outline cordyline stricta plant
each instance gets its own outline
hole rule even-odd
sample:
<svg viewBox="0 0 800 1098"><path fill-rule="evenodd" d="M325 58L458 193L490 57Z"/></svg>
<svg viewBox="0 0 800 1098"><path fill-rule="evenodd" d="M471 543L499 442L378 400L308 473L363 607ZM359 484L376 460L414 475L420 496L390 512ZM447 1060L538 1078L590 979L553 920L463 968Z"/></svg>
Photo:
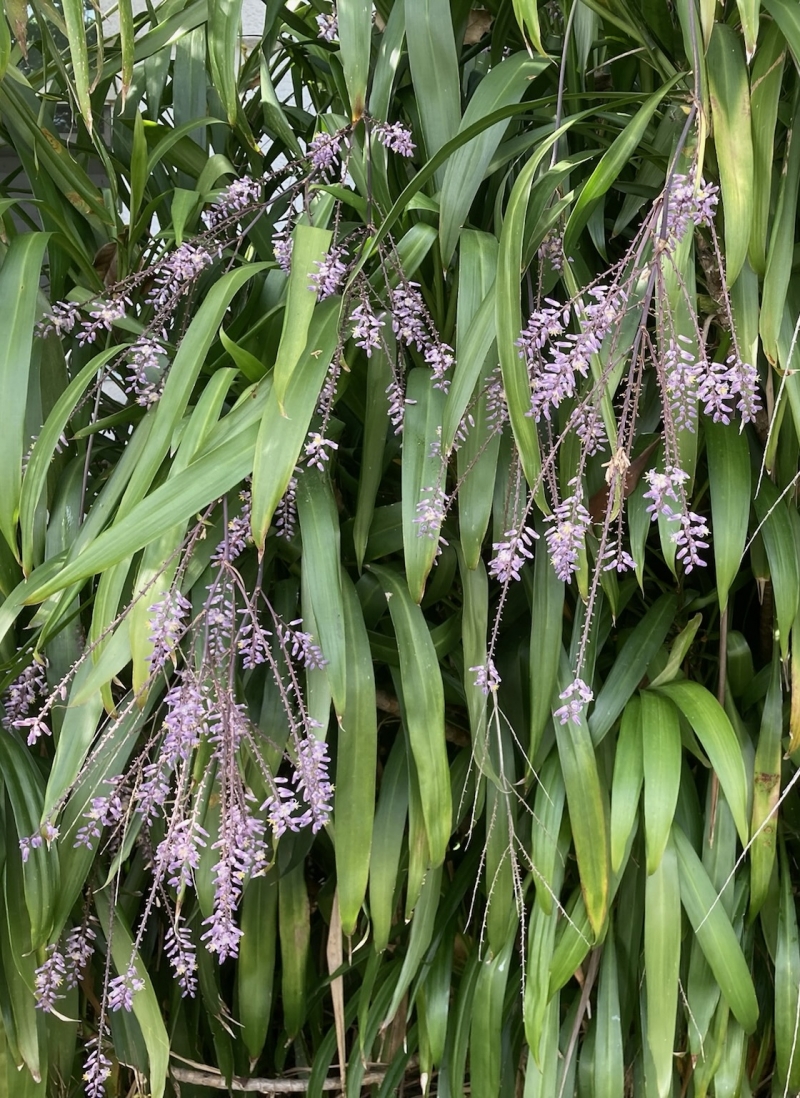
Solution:
<svg viewBox="0 0 800 1098"><path fill-rule="evenodd" d="M800 160L800 25L794 0L491 1L482 9L442 0L243 5L162 0L146 8L6 3L0 26L0 400L0 630L3 712L0 733L0 1091L17 1096L207 1095L215 1090L495 1098L793 1098L800 1093L800 946L797 920L800 730L800 286L795 261Z"/></svg>

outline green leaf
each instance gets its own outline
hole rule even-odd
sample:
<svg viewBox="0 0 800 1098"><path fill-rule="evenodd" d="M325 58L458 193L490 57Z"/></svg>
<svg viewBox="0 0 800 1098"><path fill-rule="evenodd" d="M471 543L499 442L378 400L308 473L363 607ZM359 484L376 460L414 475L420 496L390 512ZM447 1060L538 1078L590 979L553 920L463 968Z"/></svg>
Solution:
<svg viewBox="0 0 800 1098"><path fill-rule="evenodd" d="M149 1084L153 1098L160 1098L164 1095L169 1062L170 1041L162 1017L160 1005L151 981L138 953L134 948L133 940L118 907L113 913L108 894L103 890L94 893L94 901L107 940L111 941L113 962L118 974L124 974L132 963L138 978L144 983L144 987L133 995L133 1013L138 1021L147 1050L149 1062ZM111 926L113 916L113 931Z"/></svg>
<svg viewBox="0 0 800 1098"><path fill-rule="evenodd" d="M589 725L594 743L598 744L603 740L641 681L649 664L660 648L674 619L676 601L674 596L667 594L660 597L650 608L628 637L596 699L589 721Z"/></svg>
<svg viewBox="0 0 800 1098"><path fill-rule="evenodd" d="M301 452L321 389L337 344L340 300L331 298L315 309L304 350L288 384L282 406L273 388L267 398L256 444L253 472L252 503L252 532L257 546L262 552L275 508L286 490Z"/></svg>
<svg viewBox="0 0 800 1098"><path fill-rule="evenodd" d="M754 918L767 899L775 866L778 823L778 809L781 781L783 720L783 705L780 662L777 647L773 654L772 670L765 700L755 758L751 831L753 838L750 850L750 919Z"/></svg>
<svg viewBox="0 0 800 1098"><path fill-rule="evenodd" d="M731 1010L746 1032L752 1033L755 1029L759 1011L752 979L738 940L723 905L718 900L717 893L700 859L681 828L673 824L673 839L677 853L680 878L680 897L700 946Z"/></svg>
<svg viewBox="0 0 800 1098"><path fill-rule="evenodd" d="M315 273L316 265L326 255L332 236L331 231L300 223L295 227L293 238L291 273L288 282L284 323L274 369L275 394L282 410L289 382L301 359L309 338L309 330L316 304L316 292L311 286L311 276Z"/></svg>
<svg viewBox="0 0 800 1098"><path fill-rule="evenodd" d="M346 692L346 665L349 654L345 639L344 611L340 569L340 538L338 514L330 482L327 475L314 468L305 468L297 479L297 506L303 545L303 579L319 634L319 641L327 663L326 670L336 708L340 713L344 711Z"/></svg>
<svg viewBox="0 0 800 1098"><path fill-rule="evenodd" d="M336 8L342 64L348 93L350 100L351 120L356 123L364 113L369 72L370 52L372 30L372 6L369 0L340 0Z"/></svg>
<svg viewBox="0 0 800 1098"><path fill-rule="evenodd" d="M682 747L678 713L671 701L645 690L641 695L642 758L644 781L644 818L647 858L647 871L650 875L657 869L665 850L677 802L681 777Z"/></svg>
<svg viewBox="0 0 800 1098"><path fill-rule="evenodd" d="M719 780L735 822L736 828L743 845L748 842L747 807L747 782L743 760L737 737L725 712L711 693L698 683L686 681L677 681L657 687L659 692L672 700L685 716L701 743Z"/></svg>
<svg viewBox="0 0 800 1098"><path fill-rule="evenodd" d="M705 419L704 426L708 462L712 520L712 537L720 611L727 608L729 590L739 571L746 541L750 507L751 481L749 450L746 436L728 426Z"/></svg>
<svg viewBox="0 0 800 1098"><path fill-rule="evenodd" d="M79 112L91 136L93 125L92 107L89 92L89 68L87 34L85 20L85 11L82 0L63 0L63 9L72 66L72 73Z"/></svg>
<svg viewBox="0 0 800 1098"><path fill-rule="evenodd" d="M435 387L430 370L417 367L409 373L406 388L407 407L404 420L402 462L402 488L403 542L408 588L416 604L422 601L428 576L438 554L441 519L436 519L440 496L444 491L445 466L438 448L445 394ZM421 530L419 519L429 514L423 509L427 505L431 512L425 533Z"/></svg>
<svg viewBox="0 0 800 1098"><path fill-rule="evenodd" d="M785 847L782 842L780 862L780 893L775 960L775 1005L774 1009L775 1043L778 1078L786 1092L797 1091L800 1086L800 1058L797 1051L797 1036L800 1025L800 949L794 891L792 885L792 877ZM749 1027L742 1024L748 1033L755 1029L755 1024Z"/></svg>
<svg viewBox="0 0 800 1098"><path fill-rule="evenodd" d="M241 1024L241 1036L251 1061L257 1060L262 1052L268 1031L274 997L274 978L276 957L278 882L274 866L266 875L254 878L248 883L242 902L241 926L242 936L239 945L236 986L238 1009L238 1020Z"/></svg>
<svg viewBox="0 0 800 1098"><path fill-rule="evenodd" d="M782 659L788 658L790 635L800 602L800 565L797 542L786 502L779 498L778 491L770 479L764 475L753 501L769 563Z"/></svg>
<svg viewBox="0 0 800 1098"><path fill-rule="evenodd" d="M714 139L719 169L724 216L726 277L728 286L732 286L738 277L746 257L753 224L754 197L753 162L753 145L750 121L750 99L747 69L739 38L733 28L722 23L716 23L708 46L707 59Z"/></svg>
<svg viewBox="0 0 800 1098"><path fill-rule="evenodd" d="M615 754L611 794L610 835L611 869L614 874L619 872L634 828L644 776L643 763L643 736L641 702L639 696L630 699L624 709Z"/></svg>
<svg viewBox="0 0 800 1098"><path fill-rule="evenodd" d="M377 747L377 729L374 673L368 637L356 591L349 577L342 571L342 586L346 651L348 658L347 690L344 709L339 715L334 805L335 847L338 894L343 934L353 935L366 892L371 856L375 798Z"/></svg>
<svg viewBox="0 0 800 1098"><path fill-rule="evenodd" d="M579 721L570 720L565 724L555 719L556 738L566 792L570 821L587 913L595 938L601 933L607 914L610 870L609 861L607 809L600 780L594 748L585 718L582 713ZM566 657L562 650L559 686L565 689L572 677Z"/></svg>
<svg viewBox="0 0 800 1098"><path fill-rule="evenodd" d="M412 80L428 157L432 157L457 133L461 117L460 80L450 5L446 0L405 0L407 49ZM443 172L437 172L440 183Z"/></svg>
<svg viewBox="0 0 800 1098"><path fill-rule="evenodd" d="M444 699L441 675L432 639L422 611L412 600L402 578L387 568L372 565L371 569L381 584L386 594L397 640L406 713L408 736L418 775L423 814L432 865L437 867L443 861L450 835L452 808L444 725Z"/></svg>
<svg viewBox="0 0 800 1098"><path fill-rule="evenodd" d="M454 153L447 164L440 196L440 220L439 237L443 264L447 266L457 246L462 228L489 164L507 128L507 122L501 122L484 131ZM548 67L549 62L541 58L530 59L525 53L520 53L493 67L478 86L465 111L459 127L459 133L499 107L519 101L531 81Z"/></svg>
<svg viewBox="0 0 800 1098"><path fill-rule="evenodd" d="M3 429L0 433L0 466L4 470L0 481L0 530L14 554L18 555L16 529L22 478L22 459L26 441L24 437L34 324L37 314L41 264L49 237L47 233L26 233L16 237L6 252L0 272L0 330L3 334L0 350L0 405L3 409Z"/></svg>
<svg viewBox="0 0 800 1098"><path fill-rule="evenodd" d="M237 61L237 52L241 27L242 0L209 0L208 45L210 68L214 88L219 95L230 126L235 126L240 109L236 75Z"/></svg>
<svg viewBox="0 0 800 1098"><path fill-rule="evenodd" d="M647 877L645 891L644 934L644 961L646 977L647 1026L646 1038L653 1061L659 1098L668 1098L672 1093L672 1079L679 977L681 930L680 889L677 857L674 843L670 840L655 871Z"/></svg>
<svg viewBox="0 0 800 1098"><path fill-rule="evenodd" d="M610 189L641 143L650 122L661 101L681 77L678 73L646 99L638 111L623 129L603 156L584 186L569 218L564 235L564 254L568 256L572 254L578 238L602 196Z"/></svg>

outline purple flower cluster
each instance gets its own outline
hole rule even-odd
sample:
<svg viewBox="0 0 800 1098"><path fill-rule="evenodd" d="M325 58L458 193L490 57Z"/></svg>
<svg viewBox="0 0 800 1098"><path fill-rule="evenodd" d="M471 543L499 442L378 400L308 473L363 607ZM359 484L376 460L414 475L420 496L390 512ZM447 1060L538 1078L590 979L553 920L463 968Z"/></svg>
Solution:
<svg viewBox="0 0 800 1098"><path fill-rule="evenodd" d="M416 506L416 516L413 521L417 528L417 536L429 538L439 538L439 533L445 517L446 503L446 496L441 486L434 486L423 489L423 497Z"/></svg>
<svg viewBox="0 0 800 1098"><path fill-rule="evenodd" d="M191 610L191 603L174 587L164 595L162 599L150 607L151 617L148 622L151 632L149 639L153 646L153 650L147 660L152 673L164 668L168 660L172 659L177 645L184 635L186 628L186 616Z"/></svg>
<svg viewBox="0 0 800 1098"><path fill-rule="evenodd" d="M680 529L672 535L672 539L678 548L676 555L681 562L687 575L696 567L705 567L706 563L700 556L700 552L708 549L708 538L710 531L703 518L694 512L690 511L680 515Z"/></svg>
<svg viewBox="0 0 800 1098"><path fill-rule="evenodd" d="M317 270L311 274L309 289L316 292L318 301L321 301L339 292L347 275L347 267L343 260L346 256L346 249L342 247L335 247L321 260L316 261Z"/></svg>
<svg viewBox="0 0 800 1098"><path fill-rule="evenodd" d="M693 432L696 428L698 393L707 368L705 363L697 360L697 356L690 350L691 340L687 337L679 335L676 340L670 339L662 359L666 395L677 429L687 429Z"/></svg>
<svg viewBox="0 0 800 1098"><path fill-rule="evenodd" d="M220 839L213 844L213 849L219 852L219 859L213 869L215 882L212 914L202 924L208 928L201 937L209 952L218 954L220 962L238 955L238 944L243 932L236 924L235 917L245 882L249 877L263 873L268 863L263 822L252 815L247 808L235 803L227 805L222 818Z"/></svg>
<svg viewBox="0 0 800 1098"><path fill-rule="evenodd" d="M318 28L318 37L328 42L335 42L338 38L338 21L335 11L329 14L323 13L316 16L316 21Z"/></svg>
<svg viewBox="0 0 800 1098"><path fill-rule="evenodd" d="M373 122L373 130L381 143L388 149L402 156L410 158L414 154L415 147L410 130L399 122L392 124L381 122Z"/></svg>
<svg viewBox="0 0 800 1098"><path fill-rule="evenodd" d="M139 405L149 407L159 399L163 379L166 351L160 340L150 335L144 335L138 339L129 352L129 366L131 371L129 381L130 391Z"/></svg>
<svg viewBox="0 0 800 1098"><path fill-rule="evenodd" d="M555 272L562 273L564 269L564 263L563 240L561 234L555 229L551 229L544 238L537 253L540 263L549 263Z"/></svg>
<svg viewBox="0 0 800 1098"><path fill-rule="evenodd" d="M262 183L248 176L244 176L230 184L216 199L212 208L203 214L203 219L208 228L213 230L232 217L236 217L252 207L256 206L261 202L262 194Z"/></svg>
<svg viewBox="0 0 800 1098"><path fill-rule="evenodd" d="M62 952L53 945L48 947L46 961L35 970L34 994L37 1008L49 1013L55 1009L55 1003L64 998L65 990L76 987L94 950L95 933L90 927L75 927L68 935Z"/></svg>
<svg viewBox="0 0 800 1098"><path fill-rule="evenodd" d="M213 255L202 244L195 244L185 241L173 252L168 255L158 266L152 287L146 300L158 308L165 307L190 288L199 277L214 261Z"/></svg>
<svg viewBox="0 0 800 1098"><path fill-rule="evenodd" d="M589 290L590 304L580 303L575 306L579 331L575 333L566 332L568 309L549 299L546 305L532 314L517 343L528 368L531 379L531 408L529 414L538 422L543 418L549 420L553 409L575 394L578 376L587 377L590 368L592 355L598 353L606 336L624 317L627 305L626 295L618 288L612 290L604 286L595 286ZM547 344L549 353L546 357L543 352Z"/></svg>
<svg viewBox="0 0 800 1098"><path fill-rule="evenodd" d="M520 571L526 560L532 558L533 554L531 550L533 540L538 539L539 535L530 527L522 527L519 529L513 528L505 532L505 540L493 544L494 555L489 565L489 574L504 584L520 579Z"/></svg>
<svg viewBox="0 0 800 1098"><path fill-rule="evenodd" d="M442 391L446 394L449 390L450 380L447 376L453 365L455 360L453 349L448 344L438 342L425 349L425 363L431 367L433 380L433 387Z"/></svg>
<svg viewBox="0 0 800 1098"><path fill-rule="evenodd" d="M415 403L406 398L402 386L395 378L386 389L386 393L389 398L388 416L393 427L395 435L400 434L403 429L406 405Z"/></svg>
<svg viewBox="0 0 800 1098"><path fill-rule="evenodd" d="M667 198L667 237L675 242L681 241L690 225L701 226L710 224L713 220L718 202L719 191L715 185L702 180L696 185L689 176L679 174L674 176Z"/></svg>
<svg viewBox="0 0 800 1098"><path fill-rule="evenodd" d="M338 450L338 444L330 439L324 438L319 432L309 432L308 440L304 448L304 453L307 465L317 469L323 473L326 469L332 452Z"/></svg>
<svg viewBox="0 0 800 1098"><path fill-rule="evenodd" d="M290 479L286 490L275 511L275 519L276 535L289 542L294 535L297 523L296 494L297 490L297 479L294 475Z"/></svg>
<svg viewBox="0 0 800 1098"><path fill-rule="evenodd" d="M77 831L74 846L78 847L83 846L90 850L94 840L100 838L103 827L115 827L124 816L124 807L121 795L117 790L109 794L92 798L88 811L83 814L84 822Z"/></svg>
<svg viewBox="0 0 800 1098"><path fill-rule="evenodd" d="M580 553L584 547L586 533L590 525L590 517L579 496L570 497L554 508L553 515L547 519L551 524L545 534L552 564L558 578L567 582L577 569Z"/></svg>
<svg viewBox="0 0 800 1098"><path fill-rule="evenodd" d="M102 332L110 332L114 323L125 318L127 305L131 304L129 300L121 297L98 302L89 314L90 320L82 322L77 342L82 346L93 343Z"/></svg>
<svg viewBox="0 0 800 1098"><path fill-rule="evenodd" d="M577 676L564 691L560 693L559 698L566 703L555 710L553 715L561 725L567 724L570 720L574 723L580 725L583 712L588 705L593 699L593 693L587 684Z"/></svg>
<svg viewBox="0 0 800 1098"><path fill-rule="evenodd" d="M100 1046L100 1039L99 1035L87 1043L89 1054L85 1063L83 1077L87 1098L106 1098L105 1082L111 1076L112 1061L102 1053Z"/></svg>
<svg viewBox="0 0 800 1098"><path fill-rule="evenodd" d="M353 311L350 318L354 322L353 337L356 345L364 350L369 359L374 350L380 349L382 342L382 331L384 324L384 314L376 315L365 298Z"/></svg>
<svg viewBox="0 0 800 1098"><path fill-rule="evenodd" d="M761 407L761 402L757 387L758 377L756 370L733 353L729 355L725 363L710 363L705 374L701 379L697 395L704 407L705 414L711 416L714 422L721 422L728 425L733 414L733 402L738 397L736 408L740 411L743 425L754 420Z"/></svg>
<svg viewBox="0 0 800 1098"><path fill-rule="evenodd" d="M79 307L75 302L61 301L55 303L37 325L37 332L41 337L53 333L59 338L72 332L80 317Z"/></svg>
<svg viewBox="0 0 800 1098"><path fill-rule="evenodd" d="M123 1009L130 1014L133 1004L133 997L135 993L144 989L146 983L137 974L135 965L131 962L126 971L110 980L108 986L108 1006L111 1011L117 1011Z"/></svg>
<svg viewBox="0 0 800 1098"><path fill-rule="evenodd" d="M2 723L5 729L27 727L24 723L31 710L43 700L48 692L44 666L34 659L8 687L3 698L3 710Z"/></svg>
<svg viewBox="0 0 800 1098"><path fill-rule="evenodd" d="M288 229L282 229L273 236L272 243L275 258L281 270L288 275L291 269L291 261L293 246L293 240Z"/></svg>
<svg viewBox="0 0 800 1098"><path fill-rule="evenodd" d="M390 301L392 317L392 328L399 342L409 347L414 346L422 354L429 344L429 334L424 319L426 310L417 282L404 282L390 292Z"/></svg>
<svg viewBox="0 0 800 1098"><path fill-rule="evenodd" d="M321 648L314 642L313 635L298 628L303 624L302 619L297 619L287 624L283 623L279 624L277 631L279 639L284 649L292 658L300 661L307 670L320 669L326 666L328 661L324 657Z"/></svg>
<svg viewBox="0 0 800 1098"><path fill-rule="evenodd" d="M312 140L309 147L309 157L313 171L325 177L330 178L339 159L343 138L341 133L334 134L319 133Z"/></svg>
<svg viewBox="0 0 800 1098"><path fill-rule="evenodd" d="M307 820L310 824L313 833L317 833L327 822L332 811L333 786L330 781L328 768L329 760L326 742L310 736L300 742L297 748L293 783L308 805Z"/></svg>
<svg viewBox="0 0 800 1098"><path fill-rule="evenodd" d="M184 997L194 997L197 989L197 963L195 947L188 927L179 925L169 927L165 937L164 950L169 960L172 970Z"/></svg>
<svg viewBox="0 0 800 1098"><path fill-rule="evenodd" d="M663 473L656 470L649 470L644 476L650 490L644 493L644 498L651 501L646 510L651 516L651 521L655 521L659 514L670 520L676 517L676 513L671 506L670 501L680 504L681 500L676 490L681 490L682 486L689 478L687 473L676 467L668 466Z"/></svg>
<svg viewBox="0 0 800 1098"><path fill-rule="evenodd" d="M171 825L167 834L158 846L155 855L155 868L160 878L165 879L170 886L180 889L193 883L194 873L198 867L202 849L206 846L207 833L194 818L186 818Z"/></svg>
<svg viewBox="0 0 800 1098"><path fill-rule="evenodd" d="M489 657L486 664L470 667L470 671L476 674L474 682L475 687L479 688L485 696L496 693L502 680L492 660Z"/></svg>

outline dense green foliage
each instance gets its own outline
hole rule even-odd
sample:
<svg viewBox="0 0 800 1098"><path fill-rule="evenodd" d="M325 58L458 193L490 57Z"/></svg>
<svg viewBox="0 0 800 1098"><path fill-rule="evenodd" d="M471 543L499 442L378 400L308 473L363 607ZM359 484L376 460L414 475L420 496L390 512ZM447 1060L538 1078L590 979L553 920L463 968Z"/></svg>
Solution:
<svg viewBox="0 0 800 1098"><path fill-rule="evenodd" d="M796 1095L800 1092L797 753L800 749L800 377L796 367L800 286L795 259L800 143L791 131L800 92L800 10L794 0L488 0L485 8L448 0L339 0L338 8L268 3L262 37L241 48L241 0L163 0L137 15L125 0L103 21L79 0L7 0L0 24L0 135L10 172L0 183L0 636L6 715L0 737L0 1068L8 1095L203 1094L221 1078L301 1079L316 1096L340 1079L349 1096L417 1088L444 1098Z"/></svg>

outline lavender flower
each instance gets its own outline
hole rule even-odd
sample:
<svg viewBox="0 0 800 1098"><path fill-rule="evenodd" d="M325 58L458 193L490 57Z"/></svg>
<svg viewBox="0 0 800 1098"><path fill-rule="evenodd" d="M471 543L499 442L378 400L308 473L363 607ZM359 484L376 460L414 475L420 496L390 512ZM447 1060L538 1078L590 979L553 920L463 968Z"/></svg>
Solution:
<svg viewBox="0 0 800 1098"><path fill-rule="evenodd" d="M275 517L276 535L289 542L294 535L297 522L296 495L297 489L297 479L293 476L290 480L284 495L276 508Z"/></svg>
<svg viewBox="0 0 800 1098"><path fill-rule="evenodd" d="M499 364L492 373L487 384L486 393L486 405L487 421L496 431L500 431L508 420L508 409L503 386L502 372Z"/></svg>
<svg viewBox="0 0 800 1098"><path fill-rule="evenodd" d="M440 485L422 489L423 497L416 506L416 516L413 521L417 528L417 537L439 538L439 532L445 517L446 501L445 493Z"/></svg>
<svg viewBox="0 0 800 1098"><path fill-rule="evenodd" d="M130 387L137 403L143 407L149 407L159 399L161 383L163 379L166 351L161 341L152 336L146 335L139 338L129 352L130 380Z"/></svg>
<svg viewBox="0 0 800 1098"><path fill-rule="evenodd" d="M619 539L616 543L608 547L603 554L603 570L608 571L615 570L619 573L635 570L636 565L632 557L624 550Z"/></svg>
<svg viewBox="0 0 800 1098"><path fill-rule="evenodd" d="M413 156L415 147L410 130L399 122L392 124L378 122L374 124L374 131L380 142L388 149L405 157Z"/></svg>
<svg viewBox="0 0 800 1098"><path fill-rule="evenodd" d="M98 303L95 308L90 311L90 319L82 323L78 339L79 345L91 344L102 331L110 331L114 323L124 318L126 310L126 301L121 298L114 298Z"/></svg>
<svg viewBox="0 0 800 1098"><path fill-rule="evenodd" d="M261 807L267 813L267 820L273 832L274 838L278 839L288 830L299 831L307 822L305 813L299 816L300 805L293 791L287 787L285 778L275 778L276 785L273 795L268 798Z"/></svg>
<svg viewBox="0 0 800 1098"><path fill-rule="evenodd" d="M293 245L293 239L287 230L282 230L274 235L272 241L273 249L276 260L281 270L288 275L291 269L291 261Z"/></svg>
<svg viewBox="0 0 800 1098"><path fill-rule="evenodd" d="M676 492L689 478L687 473L676 467L668 466L663 474L655 470L650 470L644 475L650 489L644 493L644 498L652 501L647 508L647 513L651 515L651 521L655 521L659 514L668 519L674 519L676 515L668 501L679 502L679 497Z"/></svg>
<svg viewBox="0 0 800 1098"><path fill-rule="evenodd" d="M244 176L230 184L216 199L213 208L203 214L203 220L209 228L213 229L231 217L240 214L249 208L256 205L261 201L262 191L262 184L248 176Z"/></svg>
<svg viewBox="0 0 800 1098"><path fill-rule="evenodd" d="M432 368L433 387L447 393L451 382L446 376L447 372L451 369L454 363L454 351L449 345L442 343L429 346L425 352L425 361Z"/></svg>
<svg viewBox="0 0 800 1098"><path fill-rule="evenodd" d="M316 21L318 28L318 37L328 42L335 42L338 38L338 21L335 11L330 14L323 13L316 16Z"/></svg>
<svg viewBox="0 0 800 1098"><path fill-rule="evenodd" d="M170 926L165 937L164 948L173 972L184 997L194 997L197 990L197 962L195 949L188 926Z"/></svg>
<svg viewBox="0 0 800 1098"><path fill-rule="evenodd" d="M347 254L343 247L333 249L321 260L316 261L317 271L311 274L309 289L316 292L318 301L322 300L335 294L339 291L347 274L347 268L342 259Z"/></svg>
<svg viewBox="0 0 800 1098"><path fill-rule="evenodd" d="M155 858L155 868L159 877L165 877L170 886L179 889L193 882L195 872L198 867L201 851L206 845L208 834L195 819L185 819L172 826L157 848Z"/></svg>
<svg viewBox="0 0 800 1098"><path fill-rule="evenodd" d="M27 717L30 711L47 695L47 685L44 666L34 659L8 687L3 698L3 710L2 723L5 728L20 727L20 723Z"/></svg>
<svg viewBox="0 0 800 1098"><path fill-rule="evenodd" d="M83 925L72 929L67 936L63 953L67 968L66 979L66 988L73 988L77 986L94 951L94 943L96 939L95 931L88 925Z"/></svg>
<svg viewBox="0 0 800 1098"><path fill-rule="evenodd" d="M577 495L565 500L555 508L548 521L552 523L545 535L552 564L558 578L564 581L569 581L570 577L577 569L580 552L583 548L585 536L590 524L590 516Z"/></svg>
<svg viewBox="0 0 800 1098"><path fill-rule="evenodd" d="M85 847L90 850L94 839L99 839L104 827L113 827L122 819L124 812L122 801L119 793L112 793L108 795L96 797L91 800L89 809L84 814L83 818L86 822L77 830L76 835L75 847Z"/></svg>
<svg viewBox="0 0 800 1098"><path fill-rule="evenodd" d="M663 356L663 364L666 393L675 423L677 429L695 430L697 418L697 401L700 384L707 366L698 360L689 348L691 341L687 337L679 335L676 340L671 338Z"/></svg>
<svg viewBox="0 0 800 1098"><path fill-rule="evenodd" d="M243 667L249 670L267 661L269 652L267 639L271 634L262 628L256 619L252 606L248 605L239 611L244 620L238 631L236 645L242 659Z"/></svg>
<svg viewBox="0 0 800 1098"><path fill-rule="evenodd" d="M694 512L689 512L680 516L681 528L672 535L672 539L678 547L676 558L682 562L687 575L696 567L706 567L706 562L701 559L700 552L708 549L708 543L705 539L709 536L710 532L703 518Z"/></svg>
<svg viewBox="0 0 800 1098"><path fill-rule="evenodd" d="M368 358L372 356L372 351L380 348L384 314L375 315L368 302L365 300L354 309L350 319L355 323L353 335L356 345L364 350Z"/></svg>
<svg viewBox="0 0 800 1098"><path fill-rule="evenodd" d="M297 627L302 625L302 619L296 619L287 625L282 623L278 626L278 637L285 650L290 653L293 659L299 659L308 670L315 669L321 669L328 664L319 646L315 644L311 633L301 631Z"/></svg>
<svg viewBox="0 0 800 1098"><path fill-rule="evenodd" d="M338 450L338 444L330 439L326 439L320 433L309 433L309 440L304 448L304 452L308 466L317 468L320 472L324 472L330 459L330 452Z"/></svg>
<svg viewBox="0 0 800 1098"><path fill-rule="evenodd" d="M147 298L147 302L161 308L166 305L188 289L207 267L213 263L213 256L205 247L185 241L161 263L154 280L154 285Z"/></svg>
<svg viewBox="0 0 800 1098"><path fill-rule="evenodd" d="M131 1012L133 1004L133 995L137 992L143 990L145 986L145 981L138 977L135 966L131 963L125 973L110 980L108 987L108 1006L111 1011L116 1011L123 1009L127 1012Z"/></svg>
<svg viewBox="0 0 800 1098"><path fill-rule="evenodd" d="M667 199L667 237L675 242L680 242L691 223L697 226L708 225L713 221L718 201L718 188L702 179L696 188L692 178L679 174L673 177L671 186Z"/></svg>
<svg viewBox="0 0 800 1098"><path fill-rule="evenodd" d="M593 693L584 681L576 677L564 691L559 694L559 698L566 703L554 711L554 717L558 719L562 726L570 720L574 723L580 725L583 711L593 699Z"/></svg>
<svg viewBox="0 0 800 1098"><path fill-rule="evenodd" d="M89 1052L85 1065L83 1077L86 1087L87 1098L105 1098L105 1082L111 1074L111 1061L101 1051L99 1045L100 1038L99 1035L89 1041L87 1045Z"/></svg>
<svg viewBox="0 0 800 1098"><path fill-rule="evenodd" d="M231 564L244 551L252 538L251 525L251 510L252 504L250 491L245 489L239 493L239 499L242 506L240 513L228 521L224 537L212 555L212 563L219 563L223 561Z"/></svg>
<svg viewBox="0 0 800 1098"><path fill-rule="evenodd" d="M486 696L490 693L496 693L502 680L501 679L492 660L488 659L486 664L470 667L470 671L476 673L474 684Z"/></svg>
<svg viewBox="0 0 800 1098"><path fill-rule="evenodd" d="M526 559L531 559L533 555L531 549L532 541L538 539L539 535L531 527L523 527L518 530L513 528L505 532L505 541L493 544L494 556L489 565L489 574L504 584L520 579L520 571Z"/></svg>
<svg viewBox="0 0 800 1098"><path fill-rule="evenodd" d="M339 157L342 141L342 134L335 134L319 133L312 140L309 147L309 157L313 171L317 172L324 176L330 177L333 168Z"/></svg>
<svg viewBox="0 0 800 1098"><path fill-rule="evenodd" d="M409 346L415 346L421 354L426 348L429 340L428 331L422 319L425 315L425 305L419 290L419 284L411 282L400 285L391 291L390 300L392 315L392 328L399 342Z"/></svg>
<svg viewBox="0 0 800 1098"><path fill-rule="evenodd" d="M166 593L161 599L150 607L151 617L148 622L151 632L149 639L154 649L148 658L148 662L151 673L161 670L173 656L175 649L186 629L185 620L187 615L191 610L191 603L174 587Z"/></svg>
<svg viewBox="0 0 800 1098"><path fill-rule="evenodd" d="M64 997L61 987L66 983L67 969L64 957L52 944L48 949L48 955L44 963L35 970L35 979L34 994L37 1008L45 1012L52 1012L56 1002Z"/></svg>
<svg viewBox="0 0 800 1098"><path fill-rule="evenodd" d="M306 801L309 809L312 832L317 833L329 820L332 808L333 787L329 778L328 767L329 759L325 742L312 736L301 741L298 746L293 782Z"/></svg>
<svg viewBox="0 0 800 1098"><path fill-rule="evenodd" d="M388 414L396 435L402 433L406 406L415 402L407 399L400 384L394 379L387 388L386 393L389 398L389 403Z"/></svg>
<svg viewBox="0 0 800 1098"><path fill-rule="evenodd" d="M44 337L53 332L58 337L72 332L80 316L79 306L73 302L61 301L55 303L51 308L49 313L44 316L37 326L37 333Z"/></svg>

